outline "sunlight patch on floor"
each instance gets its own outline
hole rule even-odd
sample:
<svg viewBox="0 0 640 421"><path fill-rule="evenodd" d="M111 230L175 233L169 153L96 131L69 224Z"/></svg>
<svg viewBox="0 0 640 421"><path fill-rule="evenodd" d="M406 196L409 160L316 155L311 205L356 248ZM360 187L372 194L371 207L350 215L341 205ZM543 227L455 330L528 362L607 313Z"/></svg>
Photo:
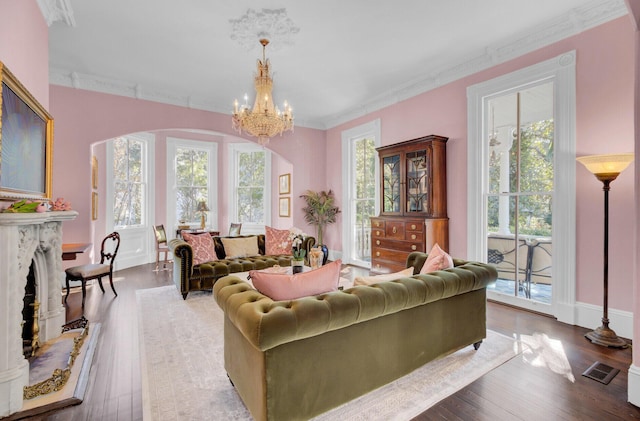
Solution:
<svg viewBox="0 0 640 421"><path fill-rule="evenodd" d="M575 376L573 375L571 367L566 355L562 342L558 340L549 338L546 334L536 333L532 335L520 335L514 345L515 351L522 350L522 360L534 367L548 368L551 371L564 377L571 382L575 382Z"/></svg>

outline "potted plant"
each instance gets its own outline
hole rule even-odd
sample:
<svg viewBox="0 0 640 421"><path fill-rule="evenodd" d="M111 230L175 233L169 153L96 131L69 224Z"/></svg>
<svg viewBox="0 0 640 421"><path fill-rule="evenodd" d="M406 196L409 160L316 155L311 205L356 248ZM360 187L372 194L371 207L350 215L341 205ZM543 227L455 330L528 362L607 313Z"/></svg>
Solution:
<svg viewBox="0 0 640 421"><path fill-rule="evenodd" d="M316 192L308 189L301 197L305 200L306 205L303 209L305 221L309 224L316 227L317 233L318 247L321 247L324 254L323 259L323 264L326 263L328 256L328 250L323 241L323 233L325 226L336 222L337 215L341 211L335 204L335 198L333 190Z"/></svg>
<svg viewBox="0 0 640 421"><path fill-rule="evenodd" d="M292 248L292 255L293 257L291 263L293 273L297 273L302 272L303 267L306 254L306 250L302 246L305 235L302 231L297 228L293 227L289 231L288 239L291 244Z"/></svg>

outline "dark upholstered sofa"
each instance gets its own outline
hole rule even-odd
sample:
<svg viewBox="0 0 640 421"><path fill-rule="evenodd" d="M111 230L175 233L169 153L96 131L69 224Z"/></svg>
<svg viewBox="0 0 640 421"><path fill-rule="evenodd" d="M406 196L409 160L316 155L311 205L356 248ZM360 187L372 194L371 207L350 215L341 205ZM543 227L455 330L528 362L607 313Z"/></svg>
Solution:
<svg viewBox="0 0 640 421"><path fill-rule="evenodd" d="M477 348L486 336L486 286L498 277L494 267L484 264L454 259L454 268L377 284L352 288L289 301L275 301L257 291L248 283L235 276L222 277L214 286L214 297L224 312L224 364L229 377L255 420L302 420L318 415L405 375L430 361L472 344ZM423 253L411 253L406 264L418 273L427 256Z"/></svg>
<svg viewBox="0 0 640 421"><path fill-rule="evenodd" d="M193 250L187 242L181 239L170 240L168 245L173 254L174 263L173 268L173 277L176 287L185 299L190 291L207 290L212 290L214 283L219 279L230 274L271 267L275 265L286 266L291 266L291 255L265 255L266 244L264 234L257 235L258 247L260 255L256 256L227 259L224 247L221 238L241 238L250 237L250 235L231 237L213 237L213 242L218 260L197 265L193 265ZM315 244L315 237L306 237L302 245L308 252Z"/></svg>

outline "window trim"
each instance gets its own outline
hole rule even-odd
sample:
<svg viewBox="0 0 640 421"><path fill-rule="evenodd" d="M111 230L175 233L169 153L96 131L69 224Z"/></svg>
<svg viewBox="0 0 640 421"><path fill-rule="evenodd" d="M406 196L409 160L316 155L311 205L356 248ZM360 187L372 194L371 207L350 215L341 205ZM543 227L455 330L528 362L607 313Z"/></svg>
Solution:
<svg viewBox="0 0 640 421"><path fill-rule="evenodd" d="M270 226L272 222L272 185L271 180L272 158L271 151L248 141L243 143L230 143L228 146L229 165L228 204L228 209L229 223L238 222L234 220L237 213L237 186L238 182L237 165L238 161L237 156L238 153L254 152L265 152L265 167L264 206L264 224L253 224L242 222L242 234L260 234L265 232L265 226Z"/></svg>
<svg viewBox="0 0 640 421"><path fill-rule="evenodd" d="M467 160L467 258L471 260L486 261L487 250L484 238L487 216L482 193L487 181L486 163L488 159L488 147L483 135L489 131L488 122L483 119L483 108L488 97L507 90L547 78L555 82L554 108L555 140L554 147L555 171L553 216L554 262L553 272L554 288L551 310L558 320L570 324L575 324L576 285L576 196L575 192L576 96L576 52L573 50L529 67L468 87L467 92L468 119Z"/></svg>
<svg viewBox="0 0 640 421"><path fill-rule="evenodd" d="M106 164L105 167L106 180L110 180L106 184L106 196L104 202L105 215L109 215L105 222L106 232L113 232L115 229L113 218L114 197L115 193L114 184L113 157L114 153L113 148L113 142L118 138L126 138L138 140L142 143L142 172L144 192L143 208L141 218L141 225L118 227L118 230L124 230L143 227L150 225L153 221L150 211L150 205L155 198L154 185L150 184L154 177L154 166L149 163L150 157L153 157L155 152L154 147L155 136L150 133L134 133L118 136L107 141L105 155Z"/></svg>
<svg viewBox="0 0 640 421"><path fill-rule="evenodd" d="M374 138L374 144L376 148L381 146L381 121L379 118L367 123L342 131L341 135L342 145L342 183L343 187L342 196L343 210L342 215L348 215L349 219L353 213L351 207L351 188L353 184L350 178L353 167L353 157L351 145L353 141L370 136ZM343 250L340 257L345 264L353 263L353 259L349 257L354 246L349 230L345 228L354 225L352 221L343 220L342 238ZM375 184L375 203L374 214L379 216L380 210L380 185L377 181ZM375 169L375 180L380 180L380 175L379 160L376 158Z"/></svg>
<svg viewBox="0 0 640 421"><path fill-rule="evenodd" d="M210 169L208 175L208 183L209 195L207 205L210 209L209 222L210 229L218 231L218 144L214 142L201 141L174 137L166 137L166 144L167 151L166 158L166 184L167 188L166 195L166 219L165 228L169 233L174 232L177 228L177 218L175 206L176 202L175 164L176 150L180 148L203 150L207 152L209 157L208 164Z"/></svg>

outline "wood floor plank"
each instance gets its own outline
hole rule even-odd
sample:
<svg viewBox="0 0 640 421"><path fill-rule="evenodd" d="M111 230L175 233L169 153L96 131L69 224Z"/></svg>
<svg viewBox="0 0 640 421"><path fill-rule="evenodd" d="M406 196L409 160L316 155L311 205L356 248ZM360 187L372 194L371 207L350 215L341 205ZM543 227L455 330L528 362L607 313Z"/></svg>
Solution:
<svg viewBox="0 0 640 421"><path fill-rule="evenodd" d="M569 363L574 379L570 380L567 375L553 370L553 361L545 361L547 349L541 346L530 353L520 355L497 368L458 392L446 398L414 419L417 420L544 420L640 420L640 409L627 402L627 374L631 361L631 349L619 350L605 348L592 344L583 337L587 329L560 323L553 318L490 302L487 307L487 324L490 329L525 342L535 337L543 338L563 355ZM101 331L84 401L81 405L67 408L38 418L52 420L141 420L143 411L137 319L136 290L173 284L170 272L153 272L154 263L119 271L115 285L118 294L116 298L107 284L104 295L97 285L88 288L84 314L91 323L101 323ZM608 386L584 377L580 374L596 360L620 369L619 373ZM75 291L70 295L66 309L67 320L73 320L82 316L81 293ZM369 273L354 267L347 276L353 277Z"/></svg>

